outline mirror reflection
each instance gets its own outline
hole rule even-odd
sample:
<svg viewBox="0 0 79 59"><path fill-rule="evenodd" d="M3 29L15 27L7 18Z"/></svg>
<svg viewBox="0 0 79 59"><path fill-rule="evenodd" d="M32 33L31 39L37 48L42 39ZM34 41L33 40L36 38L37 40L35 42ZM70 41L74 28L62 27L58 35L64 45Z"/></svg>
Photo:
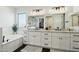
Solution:
<svg viewBox="0 0 79 59"><path fill-rule="evenodd" d="M77 14L73 15L72 16L72 26L79 26L79 15Z"/></svg>

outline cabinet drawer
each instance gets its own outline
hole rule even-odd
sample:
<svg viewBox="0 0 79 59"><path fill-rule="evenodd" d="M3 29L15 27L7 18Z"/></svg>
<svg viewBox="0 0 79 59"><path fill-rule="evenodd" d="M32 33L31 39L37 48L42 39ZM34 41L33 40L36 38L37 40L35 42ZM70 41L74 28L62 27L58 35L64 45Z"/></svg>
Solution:
<svg viewBox="0 0 79 59"><path fill-rule="evenodd" d="M40 35L40 32L29 32L29 35L33 36L35 35L39 36L37 35Z"/></svg>
<svg viewBox="0 0 79 59"><path fill-rule="evenodd" d="M29 40L32 39L40 39L40 36L32 35L33 36L29 36Z"/></svg>
<svg viewBox="0 0 79 59"><path fill-rule="evenodd" d="M28 44L30 42L25 40L23 42L24 44Z"/></svg>
<svg viewBox="0 0 79 59"><path fill-rule="evenodd" d="M40 40L45 41L50 41L51 43L51 37L42 37L42 39Z"/></svg>
<svg viewBox="0 0 79 59"><path fill-rule="evenodd" d="M23 42L28 42L29 41L26 37L25 39L24 37Z"/></svg>
<svg viewBox="0 0 79 59"><path fill-rule="evenodd" d="M72 50L79 51L79 44L73 44L71 47Z"/></svg>
<svg viewBox="0 0 79 59"><path fill-rule="evenodd" d="M72 38L76 39L79 39L79 34L71 34L71 38L74 39Z"/></svg>
<svg viewBox="0 0 79 59"><path fill-rule="evenodd" d="M73 40L72 43L79 43L79 40Z"/></svg>
<svg viewBox="0 0 79 59"><path fill-rule="evenodd" d="M51 49L51 42L42 42L41 45L45 47L50 47Z"/></svg>
<svg viewBox="0 0 79 59"><path fill-rule="evenodd" d="M24 41L25 40L29 38L26 36L23 37Z"/></svg>
<svg viewBox="0 0 79 59"><path fill-rule="evenodd" d="M70 37L71 36L70 33L52 33L52 36L61 36Z"/></svg>
<svg viewBox="0 0 79 59"><path fill-rule="evenodd" d="M41 36L47 37L51 37L51 33L45 32L41 34L43 35Z"/></svg>
<svg viewBox="0 0 79 59"><path fill-rule="evenodd" d="M26 36L24 36L23 39L23 41L28 41L28 37Z"/></svg>
<svg viewBox="0 0 79 59"><path fill-rule="evenodd" d="M79 41L79 38L77 37L71 37L72 42Z"/></svg>
<svg viewBox="0 0 79 59"><path fill-rule="evenodd" d="M24 30L24 34L28 34L28 31Z"/></svg>

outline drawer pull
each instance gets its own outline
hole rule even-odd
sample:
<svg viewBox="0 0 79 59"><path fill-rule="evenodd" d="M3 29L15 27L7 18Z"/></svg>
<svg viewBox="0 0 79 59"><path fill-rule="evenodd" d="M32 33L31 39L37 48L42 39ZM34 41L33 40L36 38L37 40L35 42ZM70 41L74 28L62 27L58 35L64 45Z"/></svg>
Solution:
<svg viewBox="0 0 79 59"><path fill-rule="evenodd" d="M47 35L49 34L45 34L43 35Z"/></svg>
<svg viewBox="0 0 79 59"><path fill-rule="evenodd" d="M44 45L49 45L45 43Z"/></svg>
<svg viewBox="0 0 79 59"><path fill-rule="evenodd" d="M75 42L79 42L79 41L72 41Z"/></svg>
<svg viewBox="0 0 79 59"><path fill-rule="evenodd" d="M59 40L62 40L62 37L59 37Z"/></svg>
<svg viewBox="0 0 79 59"><path fill-rule="evenodd" d="M43 38L46 40L48 40L48 38Z"/></svg>
<svg viewBox="0 0 79 59"><path fill-rule="evenodd" d="M73 35L71 36L75 36L79 37L79 35Z"/></svg>
<svg viewBox="0 0 79 59"><path fill-rule="evenodd" d="M79 49L79 48L73 47L73 49Z"/></svg>

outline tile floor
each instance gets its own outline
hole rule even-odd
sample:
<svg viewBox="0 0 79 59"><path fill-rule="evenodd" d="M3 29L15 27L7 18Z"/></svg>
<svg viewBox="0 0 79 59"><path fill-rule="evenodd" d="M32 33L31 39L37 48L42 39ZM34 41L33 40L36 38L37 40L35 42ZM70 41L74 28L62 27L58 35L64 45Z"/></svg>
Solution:
<svg viewBox="0 0 79 59"><path fill-rule="evenodd" d="M42 52L42 48L40 47L38 47L29 45L25 47L20 51L23 52Z"/></svg>
<svg viewBox="0 0 79 59"><path fill-rule="evenodd" d="M35 46L29 45L23 45L14 51L12 52L68 52L70 51L66 51L54 49L44 48Z"/></svg>

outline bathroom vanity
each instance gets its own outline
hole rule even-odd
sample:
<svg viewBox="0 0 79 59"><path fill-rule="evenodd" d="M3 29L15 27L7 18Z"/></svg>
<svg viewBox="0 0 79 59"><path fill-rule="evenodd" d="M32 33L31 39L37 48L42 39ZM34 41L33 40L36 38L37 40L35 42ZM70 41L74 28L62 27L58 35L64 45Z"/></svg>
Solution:
<svg viewBox="0 0 79 59"><path fill-rule="evenodd" d="M52 13L40 15L32 15L28 17L28 23L29 27L32 27L27 29L29 30L24 30L24 32L25 36L23 41L25 45L26 44L33 45L42 47L46 48L55 49L69 51L79 51L79 28L78 30L79 26L79 18L78 20L79 16L76 16L67 14L67 12L71 11L69 10L70 11L67 10L63 10L66 12L61 13L63 12L57 13L59 12L55 13ZM42 19L42 24L40 27L40 22ZM77 20L75 23L75 18ZM71 18L66 18L69 17Z"/></svg>
<svg viewBox="0 0 79 59"><path fill-rule="evenodd" d="M32 31L26 31L26 34L28 32L28 39L26 39L26 41L25 41L26 43L25 44L31 44L31 45L41 46L41 47L50 48L50 49L59 49L59 50L66 50L66 51L79 51L78 45L79 46L79 33L78 32L73 32L73 31L32 30ZM27 42L28 42L28 43Z"/></svg>

